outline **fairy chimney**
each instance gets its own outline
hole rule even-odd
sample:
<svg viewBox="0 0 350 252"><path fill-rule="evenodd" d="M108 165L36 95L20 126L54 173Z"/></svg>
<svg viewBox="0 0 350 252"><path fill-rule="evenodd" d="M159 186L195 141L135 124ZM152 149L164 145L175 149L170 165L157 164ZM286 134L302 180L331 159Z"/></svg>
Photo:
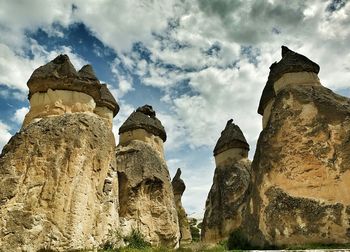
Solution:
<svg viewBox="0 0 350 252"><path fill-rule="evenodd" d="M214 154L216 166L212 186L207 198L201 234L201 239L206 242L218 242L228 238L229 234L240 227L243 219L250 180L250 162L248 159L249 146L240 128L231 119L227 123L225 128L221 133L214 150Z"/></svg>
<svg viewBox="0 0 350 252"><path fill-rule="evenodd" d="M120 213L121 226L126 234L134 229L142 233L147 241L154 245L159 246L175 247L179 245L180 234L177 213L168 169L164 157L163 144L166 140L166 133L152 106L146 105L135 110L122 125L119 130L119 144L116 151L119 182L119 189Z"/></svg>

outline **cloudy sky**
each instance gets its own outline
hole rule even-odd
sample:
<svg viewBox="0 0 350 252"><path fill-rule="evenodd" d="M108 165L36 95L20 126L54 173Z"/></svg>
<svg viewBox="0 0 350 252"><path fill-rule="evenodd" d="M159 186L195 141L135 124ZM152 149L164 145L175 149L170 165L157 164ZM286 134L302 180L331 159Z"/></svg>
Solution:
<svg viewBox="0 0 350 252"><path fill-rule="evenodd" d="M68 54L77 69L87 63L92 64L99 79L109 84L122 109L114 120L114 131L116 135L121 124L131 112L139 106L146 104L152 105L165 126L168 136L165 146L167 160L172 177L177 167L181 167L187 187L183 200L188 213L192 216L198 216L203 213L206 196L211 186L214 169L212 151L222 129L230 118L241 127L251 147L250 158L254 155L256 141L261 130L261 117L257 113L258 102L268 75L269 66L280 59L280 46L285 45L317 62L322 67L319 75L323 85L345 96L350 96L350 4L345 0L278 1L274 0L259 1L201 0L168 0L164 1L148 0L74 0L50 1L0 0L0 150L20 127L28 107L26 83L34 69L48 62L61 53Z"/></svg>

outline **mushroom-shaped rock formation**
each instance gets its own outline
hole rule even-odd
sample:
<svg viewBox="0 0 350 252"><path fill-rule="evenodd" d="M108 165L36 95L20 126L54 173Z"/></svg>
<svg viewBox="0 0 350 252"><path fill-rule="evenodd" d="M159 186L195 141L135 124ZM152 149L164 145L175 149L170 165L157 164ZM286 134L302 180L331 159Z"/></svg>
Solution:
<svg viewBox="0 0 350 252"><path fill-rule="evenodd" d="M180 238L180 244L189 244L192 240L192 239L189 222L184 208L183 208L181 199L184 191L185 191L186 187L184 181L180 178L181 174L181 170L179 167L172 181L172 184L175 202L177 210L179 223L180 233L181 237Z"/></svg>
<svg viewBox="0 0 350 252"><path fill-rule="evenodd" d="M160 121L156 118L156 114L151 105L145 105L144 106L137 108L137 110L133 112L120 128L119 130L119 134L126 132L128 132L139 129L142 129L156 136L160 137L165 143L166 139L166 133L164 128Z"/></svg>
<svg viewBox="0 0 350 252"><path fill-rule="evenodd" d="M270 71L267 82L263 91L260 101L258 109L258 114L264 115L263 122L263 126L265 126L269 117L271 109L271 105L276 94L278 92L284 87L288 85L321 85L317 76L319 72L320 68L317 64L306 57L295 52L291 50L284 46L282 46L282 59L278 62L273 63L270 67Z"/></svg>
<svg viewBox="0 0 350 252"><path fill-rule="evenodd" d="M146 142L152 145L163 157L163 144L166 140L166 133L164 128L162 124L158 118L157 120L156 114L151 105L145 105L144 106L137 108L137 110L132 113L122 125L119 130L120 140L120 144L123 144L127 143L131 140L138 140Z"/></svg>
<svg viewBox="0 0 350 252"><path fill-rule="evenodd" d="M19 132L15 134L4 148L0 156L0 251L66 251L96 248L102 246L109 237L109 231L119 228L118 209L118 183L115 152L115 142L111 127L111 123L94 112L100 101L107 111L101 109L98 113L109 113L112 117L118 106L112 96L102 95L106 87L100 84L94 75L91 67L87 66L77 73L66 55L62 55L46 65L35 70L29 82L31 110L26 117L27 121ZM105 100L112 103L110 108L104 104Z"/></svg>
<svg viewBox="0 0 350 252"><path fill-rule="evenodd" d="M248 159L249 146L242 132L238 126L234 124L232 119L227 122L225 129L222 132L214 149L214 153L216 166L213 183L207 198L205 211L202 228L201 237L204 242L217 242L228 238L229 234L236 229L240 228L246 207L248 195L248 188L250 184L250 162Z"/></svg>
<svg viewBox="0 0 350 252"><path fill-rule="evenodd" d="M239 152L245 157L247 157L249 149L249 145L246 140L241 130L237 125L233 123L233 119L230 119L227 123L225 128L221 133L221 135L217 142L213 152L214 152L214 156L219 160L221 156L225 156L221 154L218 158L218 155L223 153L227 153L231 152L228 150ZM232 156L231 154L228 155Z"/></svg>
<svg viewBox="0 0 350 252"><path fill-rule="evenodd" d="M274 92L267 108L262 107L264 120L264 128L259 137L251 170L252 178L249 202L247 208L244 226L247 230L245 234L253 245L262 246L282 246L312 244L349 243L350 217L350 121L350 99L336 94L321 85L317 76L319 69L318 65L301 55L282 47L282 60L271 68L269 80Z"/></svg>
<svg viewBox="0 0 350 252"><path fill-rule="evenodd" d="M146 239L154 245L161 245L173 247L178 245L180 236L178 218L168 169L164 158L163 149L163 142L166 138L166 134L161 122L156 118L156 114L150 105L145 105L132 113L119 130L120 138L116 153L119 182L119 188L120 216L121 224L126 235L133 229L136 229L142 233Z"/></svg>
<svg viewBox="0 0 350 252"><path fill-rule="evenodd" d="M25 119L23 126L27 126L31 122L36 121L48 116L61 115L65 113L74 113L78 112L89 113L93 113L107 120L112 127L112 120L119 110L119 106L111 93L105 84L101 84L95 75L91 65L84 66L77 72L69 59L68 55L60 55L53 60L35 70L28 81L29 93L29 97L31 108Z"/></svg>

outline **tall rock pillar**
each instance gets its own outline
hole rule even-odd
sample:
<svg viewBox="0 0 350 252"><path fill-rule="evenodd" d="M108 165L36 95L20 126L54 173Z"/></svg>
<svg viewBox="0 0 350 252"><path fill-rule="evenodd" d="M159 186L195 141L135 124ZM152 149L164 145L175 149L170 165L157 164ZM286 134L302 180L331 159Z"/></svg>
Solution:
<svg viewBox="0 0 350 252"><path fill-rule="evenodd" d="M177 213L168 169L164 158L163 143L166 139L166 134L164 128L161 123L157 118L155 112L151 106L146 105L135 110L119 129L120 138L116 153L119 182L119 195L121 228L126 232L130 232L134 229L140 232L144 235L145 239L154 245L162 245L172 247L178 246L180 236Z"/></svg>
<svg viewBox="0 0 350 252"><path fill-rule="evenodd" d="M252 243L256 245L275 245L280 246L296 244L325 243L350 243L350 237L350 100L334 93L330 90L322 86L318 77L319 66L309 59L282 46L282 59L277 63L271 65L268 79L260 101L258 112L263 115L263 130L260 134L252 166L252 187L245 227L250 230L247 233Z"/></svg>
<svg viewBox="0 0 350 252"><path fill-rule="evenodd" d="M105 241L109 229L115 229L118 225L118 185L115 158L115 143L111 127L112 119L118 112L119 106L105 85L100 84L89 65L77 72L66 55L60 55L52 61L34 71L28 82L30 105L30 110L26 116L21 131L13 136L2 152L0 158L0 251L36 251L40 249L49 249L61 251L98 247Z"/></svg>
<svg viewBox="0 0 350 252"><path fill-rule="evenodd" d="M238 126L234 124L232 119L227 122L225 129L221 133L214 150L214 154L216 166L213 183L207 198L202 228L201 237L204 242L217 242L226 239L232 231L240 228L245 211L248 192L248 188L250 183L250 162L248 159L249 146L242 132Z"/></svg>
<svg viewBox="0 0 350 252"><path fill-rule="evenodd" d="M186 188L184 181L181 178L181 170L179 167L172 181L172 185L173 189L174 197L175 202L177 211L181 238L180 239L180 244L187 244L191 243L192 239L189 222L184 207L183 207L181 199L184 192Z"/></svg>

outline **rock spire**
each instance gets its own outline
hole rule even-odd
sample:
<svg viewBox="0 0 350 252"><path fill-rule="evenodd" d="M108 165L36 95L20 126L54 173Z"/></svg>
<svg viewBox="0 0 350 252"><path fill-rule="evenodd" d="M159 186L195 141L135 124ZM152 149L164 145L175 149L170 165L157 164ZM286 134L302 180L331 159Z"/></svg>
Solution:
<svg viewBox="0 0 350 252"><path fill-rule="evenodd" d="M173 247L179 245L180 232L177 212L168 169L164 157L163 143L166 139L166 134L161 122L156 118L156 114L151 105L145 105L134 111L124 123L119 130L120 138L116 153L119 182L119 194L121 227L122 226L125 233L129 232L133 229L140 231L151 244Z"/></svg>
<svg viewBox="0 0 350 252"><path fill-rule="evenodd" d="M192 240L189 221L188 220L187 215L184 208L183 207L181 198L186 188L184 181L181 178L181 170L179 167L172 181L173 192L178 215L179 225L181 238L180 239L180 244L189 244Z"/></svg>
<svg viewBox="0 0 350 252"><path fill-rule="evenodd" d="M282 47L282 58L279 62L272 65L268 81L259 106L259 113L263 115L263 124L264 128L259 137L252 166L252 179L245 220L246 235L254 246L282 246L313 244L340 244L349 242L350 194L349 171L350 153L350 99L336 94L322 86L317 76L319 69L318 65L304 56ZM267 96L266 91L267 87L271 88L271 93ZM267 106L265 100L269 100Z"/></svg>
<svg viewBox="0 0 350 252"><path fill-rule="evenodd" d="M225 128L221 133L214 150L214 154L216 166L212 186L207 198L204 217L202 226L201 239L205 242L218 242L228 238L229 234L235 230L240 228L246 207L248 194L248 190L250 183L250 162L248 159L249 146L240 128L230 119L227 123Z"/></svg>

